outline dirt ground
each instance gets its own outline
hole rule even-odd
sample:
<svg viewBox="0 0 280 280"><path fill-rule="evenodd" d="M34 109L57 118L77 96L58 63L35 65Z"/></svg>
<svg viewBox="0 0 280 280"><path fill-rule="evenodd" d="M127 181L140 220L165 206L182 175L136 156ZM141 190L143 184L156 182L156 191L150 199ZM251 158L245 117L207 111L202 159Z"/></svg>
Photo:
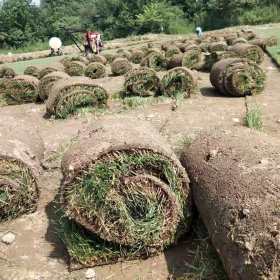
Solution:
<svg viewBox="0 0 280 280"><path fill-rule="evenodd" d="M193 138L202 130L214 127L224 127L229 130L234 126L242 126L246 110L244 98L231 98L219 96L211 86L208 73L200 73L199 90L197 94L183 101L175 112L171 110L171 103L167 101L157 104L126 110L122 108L120 102L114 101L110 103L110 110L97 113L85 113L67 120L47 120L43 118L45 110L45 105L30 104L17 106L0 107L0 115L13 117L14 121L23 120L35 126L38 130L45 142L46 149L45 158L45 169L40 179L41 197L38 212L0 225L0 234L11 230L16 236L16 241L11 245L0 244L0 280L29 280L85 279L85 270L69 273L67 262L67 255L62 245L55 235L55 230L52 225L52 218L55 214L52 206L59 187L61 176L59 168L59 158L72 137L76 136L78 131L100 119L117 118L121 120L127 118L136 123L138 119L148 121L157 128L177 152L182 144L189 138ZM95 268L97 279L148 280L158 280L169 279L170 275L181 276L188 271L194 260L195 242L192 238L187 236L186 240L157 257L142 261L128 262ZM267 83L265 94L256 97L250 102L257 102L261 107L263 113L264 127L264 132L277 137L280 137L280 103L279 88L280 72L267 56L262 66L267 74ZM123 82L123 77L97 79L98 84L103 85L112 95L121 89Z"/></svg>

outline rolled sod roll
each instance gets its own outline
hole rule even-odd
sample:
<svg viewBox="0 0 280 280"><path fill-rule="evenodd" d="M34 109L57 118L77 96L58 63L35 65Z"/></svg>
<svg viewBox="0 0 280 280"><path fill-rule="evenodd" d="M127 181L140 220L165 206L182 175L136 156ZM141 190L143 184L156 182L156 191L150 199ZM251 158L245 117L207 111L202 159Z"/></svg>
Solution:
<svg viewBox="0 0 280 280"><path fill-rule="evenodd" d="M4 66L0 66L0 78L14 78L16 75L15 71L11 68L7 66L3 65Z"/></svg>
<svg viewBox="0 0 280 280"><path fill-rule="evenodd" d="M133 62L135 64L140 64L142 60L144 57L144 52L141 50L132 50L131 55L131 62Z"/></svg>
<svg viewBox="0 0 280 280"><path fill-rule="evenodd" d="M277 46L278 44L278 38L276 36L273 36L269 37L265 39L266 41L266 47L270 47Z"/></svg>
<svg viewBox="0 0 280 280"><path fill-rule="evenodd" d="M109 53L107 54L103 54L103 57L105 57L108 63L112 63L114 60L115 59L119 56L115 54L111 54Z"/></svg>
<svg viewBox="0 0 280 280"><path fill-rule="evenodd" d="M68 218L80 227L72 231L63 232L63 239L70 255L72 261L85 266L92 266L154 255L175 243L190 228L191 210L191 202L189 188L189 181L187 175L171 149L161 138L158 133L147 124L137 120L137 124L129 119L102 122L90 130L87 135L83 135L65 154L62 161L63 180L61 189L63 208ZM79 240L88 247L90 253L85 255L82 250L77 250L82 244L71 242L73 236L84 236ZM85 231L91 234L86 235ZM82 240L86 240L85 244Z"/></svg>
<svg viewBox="0 0 280 280"><path fill-rule="evenodd" d="M65 71L68 75L73 76L83 76L86 68L86 66L83 62L77 61L72 61L65 67Z"/></svg>
<svg viewBox="0 0 280 280"><path fill-rule="evenodd" d="M178 47L174 46L173 47L171 46L166 50L165 55L166 58L170 58L174 55L177 55L181 53L180 49Z"/></svg>
<svg viewBox="0 0 280 280"><path fill-rule="evenodd" d="M118 76L123 75L130 71L132 68L132 64L125 58L116 58L111 64L111 71L113 75Z"/></svg>
<svg viewBox="0 0 280 280"><path fill-rule="evenodd" d="M280 145L279 141L259 132L243 128L239 130L207 133L202 135L188 148L183 152L182 161L190 177L194 201L200 215L208 230L214 246L219 254L230 279L237 280L265 280L278 280L280 273L280 211L280 178L279 174L280 156Z"/></svg>
<svg viewBox="0 0 280 280"><path fill-rule="evenodd" d="M72 61L71 58L72 57L66 56L62 58L59 62L65 67Z"/></svg>
<svg viewBox="0 0 280 280"><path fill-rule="evenodd" d="M153 51L150 53L145 57L143 59L140 65L144 67L148 67L154 69L155 71L159 71L163 70L167 68L167 60L163 54L161 52L157 51Z"/></svg>
<svg viewBox="0 0 280 280"><path fill-rule="evenodd" d="M266 76L263 70L255 63L249 60L240 58L227 58L229 59L224 59L216 63L212 68L210 75L210 80L212 84L220 93L231 96L240 97L248 95L254 95L262 93L264 89L265 84Z"/></svg>
<svg viewBox="0 0 280 280"><path fill-rule="evenodd" d="M172 69L177 67L181 67L182 65L183 54L180 54L172 56L169 60L168 58L167 65L167 69Z"/></svg>
<svg viewBox="0 0 280 280"><path fill-rule="evenodd" d="M239 32L239 36L245 38L247 40L251 40L256 38L256 33L252 30L241 30L241 32Z"/></svg>
<svg viewBox="0 0 280 280"><path fill-rule="evenodd" d="M43 158L44 150L43 140L37 135L37 133L21 121L13 118L2 116L0 122L0 198L0 222L12 219L25 214L30 213L35 211L37 207L37 202L39 197L38 178L40 170L40 163Z"/></svg>
<svg viewBox="0 0 280 280"><path fill-rule="evenodd" d="M273 36L272 37L264 39L260 38L257 38L249 41L250 44L259 46L260 47L264 50L268 47L276 46L278 43L277 38Z"/></svg>
<svg viewBox="0 0 280 280"><path fill-rule="evenodd" d="M120 48L117 52L118 56L122 58L126 58L128 60L132 59L131 58L131 53L129 51L121 49Z"/></svg>
<svg viewBox="0 0 280 280"><path fill-rule="evenodd" d="M89 77L90 78L95 79L102 78L106 76L106 67L102 63L94 62L88 65L85 70L85 76Z"/></svg>
<svg viewBox="0 0 280 280"><path fill-rule="evenodd" d="M232 45L241 44L247 44L248 42L245 38L239 37L235 39L232 43Z"/></svg>
<svg viewBox="0 0 280 280"><path fill-rule="evenodd" d="M76 55L78 56L74 56L70 58L71 61L75 61L80 62L86 65L90 63L89 62L88 58L80 55Z"/></svg>
<svg viewBox="0 0 280 280"><path fill-rule="evenodd" d="M154 70L146 67L142 67L140 68L131 70L125 77L124 90L124 97L131 96L139 96L143 97L154 96L158 94L159 94L160 88L160 80Z"/></svg>
<svg viewBox="0 0 280 280"><path fill-rule="evenodd" d="M41 79L39 83L39 96L41 101L43 101L47 100L50 93L55 82L61 79L66 79L70 77L67 73L63 72L55 71L57 72L52 72L48 74Z"/></svg>
<svg viewBox="0 0 280 280"><path fill-rule="evenodd" d="M40 70L38 77L40 79L41 79L46 75L52 72L63 71L64 71L64 65L60 64L62 63L56 63L58 64L54 64L46 67Z"/></svg>
<svg viewBox="0 0 280 280"><path fill-rule="evenodd" d="M40 68L35 66L29 65L31 66L27 66L24 71L24 75L30 75L35 77L38 78L40 70Z"/></svg>
<svg viewBox="0 0 280 280"><path fill-rule="evenodd" d="M211 52L222 51L226 51L228 47L227 43L223 41L219 41L221 42L214 42L210 44L209 45L209 51Z"/></svg>
<svg viewBox="0 0 280 280"><path fill-rule="evenodd" d="M246 58L259 64L263 62L264 58L264 54L263 50L259 47L254 45L248 44L237 44L233 46L228 50L235 52L242 57Z"/></svg>
<svg viewBox="0 0 280 280"><path fill-rule="evenodd" d="M108 95L105 89L100 86L96 85L92 79L85 77L70 77L72 78L62 79L56 82L53 86L48 99L46 103L46 112L48 117L53 115L58 118L65 118L69 115L73 114L79 109L85 107L103 107L107 105Z"/></svg>
<svg viewBox="0 0 280 280"><path fill-rule="evenodd" d="M88 59L90 63L97 62L102 64L105 65L107 64L107 60L105 56L101 55L91 55L93 56L89 56Z"/></svg>
<svg viewBox="0 0 280 280"><path fill-rule="evenodd" d="M197 86L197 76L190 70L184 67L178 67L168 71L163 77L161 82L164 94L171 97L175 96L179 94L184 94L185 97L189 97L195 90Z"/></svg>
<svg viewBox="0 0 280 280"><path fill-rule="evenodd" d="M19 104L36 102L36 101L38 97L38 92L39 80L35 77L28 75L19 75L11 79L5 79L4 83L2 84L3 88L3 92L2 96L7 104L8 105L15 105Z"/></svg>
<svg viewBox="0 0 280 280"><path fill-rule="evenodd" d="M198 46L191 46L190 48L186 49L185 53L183 54L182 61L182 66L191 69L197 69L197 70L201 69L201 68L203 64L203 56L201 50Z"/></svg>
<svg viewBox="0 0 280 280"><path fill-rule="evenodd" d="M232 45L234 41L234 39L235 41L238 37L237 33L232 33L230 34L226 34L225 33L224 38L228 45Z"/></svg>

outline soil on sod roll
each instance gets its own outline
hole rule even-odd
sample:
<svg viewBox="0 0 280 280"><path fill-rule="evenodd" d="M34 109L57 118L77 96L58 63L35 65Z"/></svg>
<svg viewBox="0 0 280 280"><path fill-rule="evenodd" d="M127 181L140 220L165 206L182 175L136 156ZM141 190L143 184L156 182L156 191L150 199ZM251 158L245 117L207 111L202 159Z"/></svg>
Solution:
<svg viewBox="0 0 280 280"><path fill-rule="evenodd" d="M102 78L106 76L106 67L102 63L94 62L88 65L85 70L85 76L89 77L90 78L95 79Z"/></svg>
<svg viewBox="0 0 280 280"><path fill-rule="evenodd" d="M25 124L13 118L2 116L0 122L0 129L1 133L0 140L0 222L18 217L23 214L34 212L37 207L37 203L39 196L38 181L37 181L40 170L40 162L43 158L44 150L43 140L29 127Z"/></svg>
<svg viewBox="0 0 280 280"><path fill-rule="evenodd" d="M266 76L263 70L255 63L249 60L240 58L227 58L229 59L224 59L216 63L212 68L210 76L210 80L213 86L222 94L231 96L240 97L248 95L254 95L262 93L264 89L265 84Z"/></svg>
<svg viewBox="0 0 280 280"><path fill-rule="evenodd" d="M131 55L131 62L135 64L140 64L142 60L144 57L144 52L141 50L132 50Z"/></svg>
<svg viewBox="0 0 280 280"><path fill-rule="evenodd" d="M190 97L191 93L192 93L196 90L197 84L197 76L190 70L184 67L178 67L168 71L163 77L161 82L163 91L164 94L171 97L175 97L179 95L179 94L183 94L186 97Z"/></svg>
<svg viewBox="0 0 280 280"><path fill-rule="evenodd" d="M40 68L39 68L35 66L30 65L29 67L28 65L24 71L24 75L29 75L33 76L37 78L39 77Z"/></svg>
<svg viewBox="0 0 280 280"><path fill-rule="evenodd" d="M63 180L61 190L63 209L68 219L68 227L61 230L60 235L65 244L70 256L72 268L86 267L107 264L130 259L145 258L154 255L175 243L190 228L191 210L191 202L189 190L189 181L186 173L170 148L148 124L137 121L137 125L131 119L122 121L116 120L104 122L93 128L67 151L62 161Z"/></svg>
<svg viewBox="0 0 280 280"><path fill-rule="evenodd" d="M141 66L146 67L148 67L153 69L156 71L161 71L166 69L167 67L167 60L163 54L161 52L157 51L152 51L145 57L144 57L141 63Z"/></svg>
<svg viewBox="0 0 280 280"><path fill-rule="evenodd" d="M179 55L175 55L170 58L167 63L167 69L172 69L177 67L181 67L182 65L183 54L177 54Z"/></svg>
<svg viewBox="0 0 280 280"><path fill-rule="evenodd" d="M201 50L198 46L194 45L192 45L187 49L183 55L182 60L182 66L190 69L194 69L198 70L202 68L203 62L203 56Z"/></svg>
<svg viewBox="0 0 280 280"><path fill-rule="evenodd" d="M97 108L106 107L108 98L108 94L105 89L100 86L96 85L92 79L85 77L73 77L66 79L62 79L56 82L53 86L48 99L46 103L46 116L49 117L53 115L58 118L67 118L67 116L77 112L80 108L91 107Z"/></svg>
<svg viewBox="0 0 280 280"><path fill-rule="evenodd" d="M237 44L233 46L228 50L235 52L241 57L243 57L259 64L263 62L264 58L264 53L262 49L258 46L249 44Z"/></svg>
<svg viewBox="0 0 280 280"><path fill-rule="evenodd" d="M5 78L9 79L10 78L14 78L16 75L15 71L11 68L7 66L3 65L4 66L0 66L0 78Z"/></svg>
<svg viewBox="0 0 280 280"><path fill-rule="evenodd" d="M273 139L266 135L246 128L236 130L217 132L201 135L190 147L186 148L183 154L182 161L191 179L193 197L197 208L209 232L213 244L220 256L230 279L278 280L280 273L280 248L279 244L280 214L279 166L280 162L280 144L278 139ZM262 163L263 159L268 159L268 163Z"/></svg>
<svg viewBox="0 0 280 280"><path fill-rule="evenodd" d="M41 79L39 83L39 96L41 101L43 101L47 100L50 93L55 82L61 79L66 79L70 77L67 73L63 72L55 71L57 72L52 72L48 74Z"/></svg>
<svg viewBox="0 0 280 280"><path fill-rule="evenodd" d="M118 76L123 75L130 71L132 68L132 64L125 58L116 58L111 64L111 70L113 75Z"/></svg>
<svg viewBox="0 0 280 280"><path fill-rule="evenodd" d="M19 75L11 79L5 79L1 84L2 97L7 105L15 105L19 104L36 102L38 98L38 92L39 80L35 77L28 75Z"/></svg>
<svg viewBox="0 0 280 280"><path fill-rule="evenodd" d="M88 55L88 60L90 63L97 62L102 64L105 65L107 64L107 60L105 56L101 55L90 55L89 57Z"/></svg>
<svg viewBox="0 0 280 280"><path fill-rule="evenodd" d="M46 67L40 70L38 77L40 79L41 79L48 74L52 72L60 71L64 71L64 65L60 63L56 63L58 64L54 64Z"/></svg>
<svg viewBox="0 0 280 280"><path fill-rule="evenodd" d="M84 62L76 61L70 61L65 68L65 71L68 75L73 76L83 76L86 68L86 64L82 63Z"/></svg>
<svg viewBox="0 0 280 280"><path fill-rule="evenodd" d="M160 80L154 70L146 67L140 67L142 68L135 69L129 72L125 77L124 89L122 97L137 96L143 97L154 96L158 95L160 92Z"/></svg>

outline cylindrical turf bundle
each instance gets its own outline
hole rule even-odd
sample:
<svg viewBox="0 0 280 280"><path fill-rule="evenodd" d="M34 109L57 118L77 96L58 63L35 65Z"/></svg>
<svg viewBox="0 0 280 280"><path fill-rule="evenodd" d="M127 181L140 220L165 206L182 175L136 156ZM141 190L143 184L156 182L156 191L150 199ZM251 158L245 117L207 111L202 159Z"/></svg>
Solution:
<svg viewBox="0 0 280 280"><path fill-rule="evenodd" d="M106 76L106 67L102 63L94 62L88 65L85 70L85 76L89 77L90 78L95 79L102 78Z"/></svg>
<svg viewBox="0 0 280 280"><path fill-rule="evenodd" d="M214 42L210 44L209 45L209 51L211 52L222 51L226 51L228 47L227 43L223 41L219 41L221 42Z"/></svg>
<svg viewBox="0 0 280 280"><path fill-rule="evenodd" d="M202 52L208 52L209 50L209 44L211 43L206 42L202 42L199 46Z"/></svg>
<svg viewBox="0 0 280 280"><path fill-rule="evenodd" d="M57 72L52 72L48 74L41 79L39 83L39 96L41 101L44 101L49 98L48 97L50 93L55 82L61 79L66 79L70 77L67 73L63 72L55 71Z"/></svg>
<svg viewBox="0 0 280 280"><path fill-rule="evenodd" d="M195 90L197 86L197 78L194 73L190 70L184 67L178 67L168 71L163 77L161 82L163 91L164 94L171 97L177 96L179 94L184 94L185 97L190 97L191 93L193 93Z"/></svg>
<svg viewBox="0 0 280 280"><path fill-rule="evenodd" d="M35 77L27 75L19 75L11 79L5 79L3 86L3 95L2 95L5 101L8 105L15 105L19 104L36 102L38 98L38 92L39 80Z"/></svg>
<svg viewBox="0 0 280 280"><path fill-rule="evenodd" d="M265 39L266 41L266 47L270 47L277 46L278 44L278 38L276 36L273 36L269 37Z"/></svg>
<svg viewBox="0 0 280 280"><path fill-rule="evenodd" d="M103 122L94 127L66 152L62 161L63 180L61 190L63 207L67 217L89 233L87 237L87 244L91 244L88 248L90 253L86 255L73 249L73 245L69 240L69 235L82 235L81 231L63 233L65 242L72 261L84 266L92 266L154 255L175 243L190 228L191 208L191 203L188 177L184 170L169 146L160 138L159 134L146 123L137 120L137 124L129 119Z"/></svg>
<svg viewBox="0 0 280 280"><path fill-rule="evenodd" d="M224 59L216 63L211 70L210 79L211 82L214 87L219 90L219 92L225 95L240 97L240 96L253 95L259 94L263 91L266 77L264 71L255 63L246 59L234 58L227 58L229 59Z"/></svg>
<svg viewBox="0 0 280 280"><path fill-rule="evenodd" d="M119 56L115 54L106 53L108 54L103 54L103 57L105 57L108 63L112 63L114 60L115 59Z"/></svg>
<svg viewBox="0 0 280 280"><path fill-rule="evenodd" d="M241 32L239 32L240 37L242 37L246 39L247 40L251 40L256 38L256 35L254 31L252 30L241 30Z"/></svg>
<svg viewBox="0 0 280 280"><path fill-rule="evenodd" d="M135 49L137 50L132 50L131 55L131 61L135 64L140 64L142 60L144 57L144 52L141 50L139 50Z"/></svg>
<svg viewBox="0 0 280 280"><path fill-rule="evenodd" d="M165 57L161 52L157 51L153 51L150 53L145 57L143 59L140 66L147 67L154 69L156 71L160 71L166 69L167 65L167 61Z"/></svg>
<svg viewBox="0 0 280 280"><path fill-rule="evenodd" d="M247 44L248 42L245 38L239 37L237 38L233 41L231 45L242 44Z"/></svg>
<svg viewBox="0 0 280 280"><path fill-rule="evenodd" d="M67 67L68 64L72 61L71 57L67 56L63 57L59 62L65 67Z"/></svg>
<svg viewBox="0 0 280 280"><path fill-rule="evenodd" d="M229 33L231 34L226 34L225 33L224 38L228 45L232 45L235 39L236 40L238 37L237 33Z"/></svg>
<svg viewBox="0 0 280 280"><path fill-rule="evenodd" d="M113 75L118 76L123 75L130 71L132 68L132 64L125 58L116 58L111 64L111 70Z"/></svg>
<svg viewBox="0 0 280 280"><path fill-rule="evenodd" d="M129 51L121 49L120 48L117 52L118 56L122 58L126 58L128 60L132 59L131 58L131 53Z"/></svg>
<svg viewBox="0 0 280 280"><path fill-rule="evenodd" d="M79 55L71 57L71 61L76 61L81 62L86 65L90 63L89 62L88 58L87 58L84 56Z"/></svg>
<svg viewBox="0 0 280 280"><path fill-rule="evenodd" d="M260 47L264 50L268 47L276 46L278 42L277 43L277 38L273 36L274 37L266 38L267 39L257 38L249 41L250 44L259 46Z"/></svg>
<svg viewBox="0 0 280 280"><path fill-rule="evenodd" d="M27 128L26 124L19 120L10 117L1 116L0 125L0 129L1 133L0 138L0 222L3 221L15 218L21 215L33 212L36 210L39 196L38 181L38 177L40 170L40 162L43 158L44 148L43 142L39 136L33 131L31 127Z"/></svg>
<svg viewBox="0 0 280 280"><path fill-rule="evenodd" d="M72 77L67 79L62 79L56 82L53 86L48 99L46 103L46 110L47 116L55 115L58 118L65 118L69 115L75 113L79 109L85 107L103 107L107 105L108 95L105 89L95 84L94 81L89 78L85 77Z"/></svg>
<svg viewBox="0 0 280 280"><path fill-rule="evenodd" d="M0 78L5 78L9 79L10 78L14 78L16 75L15 71L11 68L7 66L3 65L4 66L0 66Z"/></svg>
<svg viewBox="0 0 280 280"><path fill-rule="evenodd" d="M107 64L107 58L106 60L105 56L101 55L91 55L93 56L89 56L88 59L90 63L97 62L102 64L105 65Z"/></svg>
<svg viewBox="0 0 280 280"><path fill-rule="evenodd" d="M263 50L259 47L254 45L246 44L237 44L233 46L228 50L236 52L240 57L243 57L250 60L255 62L259 64L263 62L264 58L264 54Z"/></svg>
<svg viewBox="0 0 280 280"><path fill-rule="evenodd" d="M167 69L172 69L177 67L181 67L182 65L183 54L180 54L172 56L169 60L168 58L167 66Z"/></svg>
<svg viewBox="0 0 280 280"><path fill-rule="evenodd" d="M32 66L27 66L25 70L24 71L24 75L30 75L35 77L38 78L40 70L40 68L30 65Z"/></svg>
<svg viewBox="0 0 280 280"><path fill-rule="evenodd" d="M52 72L60 71L64 71L64 65L60 64L62 63L56 63L58 64L54 64L46 67L41 70L40 71L38 77L40 79L41 79L46 75Z"/></svg>
<svg viewBox="0 0 280 280"><path fill-rule="evenodd" d="M203 64L203 58L202 53L200 47L193 45L188 48L183 55L182 60L182 66L191 69L197 69L197 70L201 69L201 68Z"/></svg>
<svg viewBox="0 0 280 280"><path fill-rule="evenodd" d="M183 153L182 161L190 177L192 184L192 192L196 206L209 232L213 244L220 256L230 279L239 280L278 280L280 273L280 242L279 238L280 222L280 193L279 189L280 179L279 175L280 157L280 145L279 141L259 132L253 131L245 128L237 130L207 133L203 134L188 148Z"/></svg>
<svg viewBox="0 0 280 280"><path fill-rule="evenodd" d="M145 67L140 67L142 68L135 69L127 73L125 77L124 90L124 97L129 96L142 96L140 97L154 96L158 94L160 89L160 81L155 71L152 69Z"/></svg>
<svg viewBox="0 0 280 280"><path fill-rule="evenodd" d="M165 52L165 56L166 58L170 58L174 55L177 55L181 53L180 49L178 47L174 46L172 48L172 46L168 48Z"/></svg>
<svg viewBox="0 0 280 280"><path fill-rule="evenodd" d="M65 72L71 76L83 76L86 68L86 66L83 62L77 61L71 61L65 68Z"/></svg>

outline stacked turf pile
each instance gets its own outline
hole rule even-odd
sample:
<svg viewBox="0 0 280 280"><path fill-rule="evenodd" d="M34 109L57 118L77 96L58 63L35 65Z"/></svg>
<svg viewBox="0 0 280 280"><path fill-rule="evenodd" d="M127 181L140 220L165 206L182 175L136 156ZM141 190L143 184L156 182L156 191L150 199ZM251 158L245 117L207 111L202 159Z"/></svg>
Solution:
<svg viewBox="0 0 280 280"><path fill-rule="evenodd" d="M18 217L23 214L34 212L37 207L37 203L39 195L38 185L38 181L37 181L40 169L40 162L43 157L44 149L43 142L33 130L24 123L16 119L3 116L1 116L0 125L1 134L0 135L0 222L6 220Z"/></svg>
<svg viewBox="0 0 280 280"><path fill-rule="evenodd" d="M194 201L207 228L214 246L219 254L230 279L279 280L280 270L280 249L279 245L280 209L279 175L280 155L280 144L278 139L273 139L264 134L244 128L237 130L232 131L226 130L207 133L200 136L190 147L186 147L182 160L191 180ZM268 163L261 163L263 159L268 159Z"/></svg>
<svg viewBox="0 0 280 280"><path fill-rule="evenodd" d="M266 77L264 71L255 63L251 61L245 59L235 58L227 58L229 59L224 59L216 63L212 68L210 76L210 80L213 86L222 94L230 96L239 97L250 95L255 95L260 93L264 90L264 86Z"/></svg>
<svg viewBox="0 0 280 280"><path fill-rule="evenodd" d="M111 71L113 75L118 76L123 75L130 71L132 69L132 65L131 64L128 60L129 59L123 58L116 58L111 64Z"/></svg>
<svg viewBox="0 0 280 280"><path fill-rule="evenodd" d="M38 73L38 78L41 79L48 74L52 72L60 71L64 71L64 65L60 63L56 63L58 64L54 64L46 67L40 70L39 75Z"/></svg>
<svg viewBox="0 0 280 280"><path fill-rule="evenodd" d="M77 61L70 61L65 68L65 71L68 75L73 76L83 76L86 68L86 66L83 62Z"/></svg>
<svg viewBox="0 0 280 280"><path fill-rule="evenodd" d="M196 89L197 85L197 78L195 74L190 70L184 67L178 67L168 71L163 77L161 82L164 94L171 97L175 97L179 94L183 94L185 97L189 97Z"/></svg>
<svg viewBox="0 0 280 280"><path fill-rule="evenodd" d="M160 81L155 71L149 68L144 67L140 67L142 68L135 69L129 72L125 77L124 89L123 93L123 97L135 96L146 97L151 96L155 96L159 94L160 88Z"/></svg>
<svg viewBox="0 0 280 280"><path fill-rule="evenodd" d="M144 57L141 63L141 66L146 67L148 67L153 69L156 71L158 71L165 70L167 66L167 60L163 54L161 52L153 50Z"/></svg>
<svg viewBox="0 0 280 280"><path fill-rule="evenodd" d="M32 103L37 101L38 96L38 92L39 80L36 78L32 76L26 75L19 75L11 79L4 79L1 83L1 90L2 94L1 95L7 105L14 105L26 103Z"/></svg>
<svg viewBox="0 0 280 280"><path fill-rule="evenodd" d="M88 65L85 70L85 76L89 77L90 78L95 79L102 78L106 76L106 67L101 63L97 62L93 62Z"/></svg>
<svg viewBox="0 0 280 280"><path fill-rule="evenodd" d="M0 78L14 78L16 75L15 71L11 68L7 66L3 65L5 66L0 66Z"/></svg>
<svg viewBox="0 0 280 280"><path fill-rule="evenodd" d="M154 255L175 243L190 227L191 207L188 177L173 152L154 130L146 124L135 120L125 119L104 122L93 128L66 152L62 162L63 180L61 188L63 207L66 216L63 227L60 231L60 235L65 244L69 254L72 268L85 267L113 263L121 260L134 259Z"/></svg>
<svg viewBox="0 0 280 280"><path fill-rule="evenodd" d="M108 95L105 89L95 84L94 81L89 78L85 77L74 77L66 79L62 79L56 82L53 86L48 99L46 103L46 112L48 117L53 115L58 118L66 118L67 116L76 112L81 108L88 107L103 107L107 105Z"/></svg>
<svg viewBox="0 0 280 280"><path fill-rule="evenodd" d="M55 71L57 72L52 72L43 77L40 81L39 86L39 96L41 101L43 101L47 100L50 93L55 82L61 79L66 79L70 77L67 73L63 72Z"/></svg>
<svg viewBox="0 0 280 280"><path fill-rule="evenodd" d="M236 53L241 57L248 59L259 64L263 62L264 58L264 53L262 49L258 46L249 44L236 44L230 48L230 50Z"/></svg>
<svg viewBox="0 0 280 280"><path fill-rule="evenodd" d="M34 66L30 65L32 66L27 66L25 70L24 71L24 75L30 75L35 77L38 78L39 76L40 69L38 67Z"/></svg>

